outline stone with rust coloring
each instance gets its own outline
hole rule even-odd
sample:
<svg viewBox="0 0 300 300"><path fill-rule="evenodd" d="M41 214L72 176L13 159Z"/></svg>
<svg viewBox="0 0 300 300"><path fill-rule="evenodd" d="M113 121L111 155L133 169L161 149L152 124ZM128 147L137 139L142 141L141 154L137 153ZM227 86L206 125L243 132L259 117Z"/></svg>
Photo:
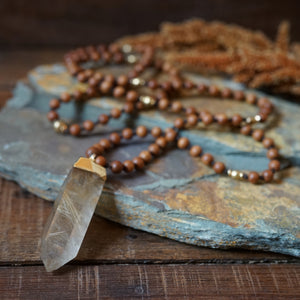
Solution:
<svg viewBox="0 0 300 300"><path fill-rule="evenodd" d="M41 244L41 257L45 266L47 271L53 271L59 268L74 258L75 258L79 250L92 217L99 199L102 192L106 176L106 172L104 168L94 163L89 159L85 158L80 158L74 165L63 184L56 200L51 214L44 229Z"/></svg>

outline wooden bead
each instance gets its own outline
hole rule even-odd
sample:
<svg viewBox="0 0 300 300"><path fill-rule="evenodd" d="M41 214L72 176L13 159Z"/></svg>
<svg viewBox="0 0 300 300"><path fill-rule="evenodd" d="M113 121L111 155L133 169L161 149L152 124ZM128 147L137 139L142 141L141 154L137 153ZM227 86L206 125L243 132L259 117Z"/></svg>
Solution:
<svg viewBox="0 0 300 300"><path fill-rule="evenodd" d="M102 167L106 167L107 162L106 161L105 157L101 156L97 156L95 160L95 162L99 165L104 166Z"/></svg>
<svg viewBox="0 0 300 300"><path fill-rule="evenodd" d="M134 110L134 104L130 102L127 102L125 103L123 108L126 113L131 114Z"/></svg>
<svg viewBox="0 0 300 300"><path fill-rule="evenodd" d="M171 108L172 112L178 113L182 110L183 106L182 106L181 102L177 101L173 101L175 102L172 102Z"/></svg>
<svg viewBox="0 0 300 300"><path fill-rule="evenodd" d="M164 148L166 147L168 142L166 138L164 137L158 137L155 142L159 147L163 149Z"/></svg>
<svg viewBox="0 0 300 300"><path fill-rule="evenodd" d="M245 99L245 95L243 91L234 91L233 96L235 100L241 101Z"/></svg>
<svg viewBox="0 0 300 300"><path fill-rule="evenodd" d="M225 116L227 115L223 113L219 113L215 115L215 117L217 120L218 124L223 125L227 124L228 120L227 116Z"/></svg>
<svg viewBox="0 0 300 300"><path fill-rule="evenodd" d="M279 155L278 150L276 148L273 148L269 149L267 153L267 157L270 159L274 159L278 157Z"/></svg>
<svg viewBox="0 0 300 300"><path fill-rule="evenodd" d="M111 109L110 113L112 117L116 119L120 117L121 115L121 110L118 108L114 108L112 109Z"/></svg>
<svg viewBox="0 0 300 300"><path fill-rule="evenodd" d="M138 99L138 93L136 91L132 90L131 90L127 92L126 97L126 101L132 102L136 102Z"/></svg>
<svg viewBox="0 0 300 300"><path fill-rule="evenodd" d="M189 142L188 138L184 137L181 137L177 142L177 147L181 149L184 149L188 147L189 146Z"/></svg>
<svg viewBox="0 0 300 300"><path fill-rule="evenodd" d="M124 87L120 86L118 86L114 88L113 92L113 96L117 98L118 98L122 97L125 93L125 91Z"/></svg>
<svg viewBox="0 0 300 300"><path fill-rule="evenodd" d="M230 98L232 94L232 93L231 89L227 88L223 88L221 92L221 96L224 98Z"/></svg>
<svg viewBox="0 0 300 300"><path fill-rule="evenodd" d="M83 100L84 96L83 92L79 90L75 90L77 91L74 91L73 95L75 100L78 101L79 101Z"/></svg>
<svg viewBox="0 0 300 300"><path fill-rule="evenodd" d="M158 105L159 109L162 110L166 110L168 108L169 104L169 100L165 98L163 98L159 100Z"/></svg>
<svg viewBox="0 0 300 300"><path fill-rule="evenodd" d="M129 173L133 171L135 167L133 162L129 160L125 160L123 163L123 167L125 172Z"/></svg>
<svg viewBox="0 0 300 300"><path fill-rule="evenodd" d="M140 137L145 137L147 135L148 131L146 127L141 125L142 126L138 126L136 130L136 134Z"/></svg>
<svg viewBox="0 0 300 300"><path fill-rule="evenodd" d="M274 143L273 139L269 138L264 138L262 144L263 142L263 146L266 148L268 148L274 145Z"/></svg>
<svg viewBox="0 0 300 300"><path fill-rule="evenodd" d="M243 118L238 114L234 114L232 117L232 125L235 126L240 126L240 125L243 120Z"/></svg>
<svg viewBox="0 0 300 300"><path fill-rule="evenodd" d="M176 139L177 133L174 129L169 128L167 132L166 133L165 137L168 142L172 142Z"/></svg>
<svg viewBox="0 0 300 300"><path fill-rule="evenodd" d="M110 164L111 169L113 173L120 173L123 169L123 164L119 161L112 161Z"/></svg>
<svg viewBox="0 0 300 300"><path fill-rule="evenodd" d="M110 149L112 145L111 144L109 140L107 139L101 139L99 142L100 145L106 150Z"/></svg>
<svg viewBox="0 0 300 300"><path fill-rule="evenodd" d="M156 80L154 79L152 79L148 81L147 86L151 89L156 89L158 86L158 84Z"/></svg>
<svg viewBox="0 0 300 300"><path fill-rule="evenodd" d="M184 127L185 123L183 119L181 118L177 118L174 122L174 126L179 129L185 128Z"/></svg>
<svg viewBox="0 0 300 300"><path fill-rule="evenodd" d="M60 103L58 99L51 99L49 103L49 107L52 109L58 109L60 107Z"/></svg>
<svg viewBox="0 0 300 300"><path fill-rule="evenodd" d="M54 121L60 118L59 117L59 116L57 112L52 110L48 112L47 117L49 121Z"/></svg>
<svg viewBox="0 0 300 300"><path fill-rule="evenodd" d="M266 170L262 172L262 175L266 183L267 182L271 182L273 179L273 174L271 170Z"/></svg>
<svg viewBox="0 0 300 300"><path fill-rule="evenodd" d="M213 156L209 153L205 153L201 158L201 160L204 164L209 165L211 164L213 160Z"/></svg>
<svg viewBox="0 0 300 300"><path fill-rule="evenodd" d="M123 128L122 135L124 139L131 139L133 136L133 130L130 128L125 128L124 130Z"/></svg>
<svg viewBox="0 0 300 300"><path fill-rule="evenodd" d="M63 92L62 94L61 92L60 98L62 102L66 103L70 102L71 98L71 95L69 93L65 92Z"/></svg>
<svg viewBox="0 0 300 300"><path fill-rule="evenodd" d="M139 155L139 157L143 159L145 163L147 163L151 161L152 160L152 156L150 152L146 150L142 151Z"/></svg>
<svg viewBox="0 0 300 300"><path fill-rule="evenodd" d="M246 125L242 127L240 131L241 133L241 134L245 135L249 135L251 132L252 131L251 126L247 125Z"/></svg>
<svg viewBox="0 0 300 300"><path fill-rule="evenodd" d="M213 121L213 116L209 113L205 113L207 112L201 114L201 119L204 125L208 125L212 123Z"/></svg>
<svg viewBox="0 0 300 300"><path fill-rule="evenodd" d="M160 147L156 144L154 143L150 145L149 144L148 150L152 155L157 156L159 155L161 150L160 151Z"/></svg>
<svg viewBox="0 0 300 300"><path fill-rule="evenodd" d="M200 146L196 145L194 146L192 146L189 153L190 153L191 156L196 157L200 155L202 151L202 148Z"/></svg>
<svg viewBox="0 0 300 300"><path fill-rule="evenodd" d="M224 163L220 162L215 162L213 166L214 171L219 174L223 173L225 169L225 167Z"/></svg>
<svg viewBox="0 0 300 300"><path fill-rule="evenodd" d="M153 137L159 137L161 135L162 131L160 127L156 126L152 128L151 133Z"/></svg>
<svg viewBox="0 0 300 300"><path fill-rule="evenodd" d="M77 124L72 124L69 129L71 135L75 136L79 136L81 131L81 129L79 125Z"/></svg>
<svg viewBox="0 0 300 300"><path fill-rule="evenodd" d="M96 155L100 155L101 153L101 151L95 147L89 147L86 151L85 153L88 158L92 155L94 154Z"/></svg>
<svg viewBox="0 0 300 300"><path fill-rule="evenodd" d="M136 158L132 158L134 159L132 160L136 169L139 170L143 169L143 168L145 164L143 159L139 157L134 157Z"/></svg>
<svg viewBox="0 0 300 300"><path fill-rule="evenodd" d="M280 162L277 160L272 160L270 161L268 166L270 170L272 170L276 171L280 170Z"/></svg>
<svg viewBox="0 0 300 300"><path fill-rule="evenodd" d="M247 94L246 97L246 101L247 103L252 105L256 104L257 98L255 94Z"/></svg>
<svg viewBox="0 0 300 300"><path fill-rule="evenodd" d="M92 131L94 128L94 123L90 120L86 120L85 122L84 120L83 126L86 131Z"/></svg>
<svg viewBox="0 0 300 300"><path fill-rule="evenodd" d="M251 171L250 173L249 171L248 177L248 181L252 183L252 184L256 184L259 180L259 174L257 172Z"/></svg>
<svg viewBox="0 0 300 300"><path fill-rule="evenodd" d="M201 94L205 93L208 89L208 88L205 84L201 83L199 83L197 87L198 92Z"/></svg>
<svg viewBox="0 0 300 300"><path fill-rule="evenodd" d="M108 81L103 81L100 85L100 91L105 94L109 92L110 91L112 87L112 83Z"/></svg>
<svg viewBox="0 0 300 300"><path fill-rule="evenodd" d="M264 135L264 131L261 129L257 129L253 131L252 135L253 139L257 141L261 141L262 140Z"/></svg>
<svg viewBox="0 0 300 300"><path fill-rule="evenodd" d="M104 149L100 144L95 144L92 146L98 150L97 154L99 155L104 153L105 150Z"/></svg>
<svg viewBox="0 0 300 300"><path fill-rule="evenodd" d="M198 121L198 119L197 115L193 114L189 114L191 115L188 115L187 120L188 125L193 126L197 125Z"/></svg>
<svg viewBox="0 0 300 300"><path fill-rule="evenodd" d="M109 137L109 140L115 145L119 145L121 141L121 138L119 134L117 133L111 133Z"/></svg>
<svg viewBox="0 0 300 300"><path fill-rule="evenodd" d="M121 86L126 86L128 83L128 77L125 75L120 75L117 80L117 84Z"/></svg>
<svg viewBox="0 0 300 300"><path fill-rule="evenodd" d="M110 74L109 74L105 75L105 76L104 80L111 83L112 85L114 83L115 79L114 75Z"/></svg>
<svg viewBox="0 0 300 300"><path fill-rule="evenodd" d="M98 119L100 123L100 124L104 125L108 123L109 119L109 116L105 114L100 114L102 115L99 115Z"/></svg>
<svg viewBox="0 0 300 300"><path fill-rule="evenodd" d="M214 85L210 85L209 88L208 93L209 91L210 96L211 96L215 97L219 95L219 91L220 92L218 87Z"/></svg>
<svg viewBox="0 0 300 300"><path fill-rule="evenodd" d="M192 115L193 113L193 115L197 113L197 111L195 107L191 106L190 105L187 109L186 107L186 115Z"/></svg>

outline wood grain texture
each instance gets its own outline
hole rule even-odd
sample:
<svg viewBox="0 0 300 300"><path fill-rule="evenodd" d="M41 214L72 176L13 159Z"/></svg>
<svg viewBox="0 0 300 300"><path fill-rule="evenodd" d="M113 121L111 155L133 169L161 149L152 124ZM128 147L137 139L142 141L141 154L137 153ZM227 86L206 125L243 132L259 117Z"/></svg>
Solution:
<svg viewBox="0 0 300 300"><path fill-rule="evenodd" d="M149 263L169 263L180 262L185 263L198 262L205 263L272 262L296 262L300 260L288 256L272 253L236 250L232 251L216 250L188 245L129 228L95 216L91 223L76 261L84 262L111 263L134 263L138 262ZM40 263L39 250L42 229L51 210L52 204L23 190L15 183L0 178L0 265L23 264L33 264Z"/></svg>
<svg viewBox="0 0 300 300"><path fill-rule="evenodd" d="M123 35L157 30L160 23L164 21L180 21L194 17L200 17L209 20L220 20L237 23L250 28L264 30L269 36L274 37L279 23L283 18L291 21L293 28L292 35L293 39L300 40L300 20L298 16L299 6L299 0L287 0L283 2L279 0L270 1L266 0L241 1L235 0L190 1L174 0L166 0L124 1L118 0L104 1L90 0L83 2L79 0L72 1L62 0L45 1L45 0L23 1L0 0L0 45L52 46L79 45L91 43L109 42Z"/></svg>
<svg viewBox="0 0 300 300"><path fill-rule="evenodd" d="M108 299L240 299L299 299L300 289L299 283L300 265L288 265L283 268L277 265L224 265L220 266L210 265L154 265L150 266L140 265L102 265L98 266L81 266L67 267L59 272L50 274L45 272L42 266L26 267L0 268L0 285L1 299Z"/></svg>

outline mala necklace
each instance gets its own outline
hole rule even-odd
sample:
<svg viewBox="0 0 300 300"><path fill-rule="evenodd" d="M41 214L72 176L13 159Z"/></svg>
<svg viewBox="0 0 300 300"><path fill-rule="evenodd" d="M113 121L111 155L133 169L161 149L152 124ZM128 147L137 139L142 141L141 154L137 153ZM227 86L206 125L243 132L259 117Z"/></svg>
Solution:
<svg viewBox="0 0 300 300"><path fill-rule="evenodd" d="M273 105L268 98L258 98L253 94L246 94L242 91L235 91L228 88L221 89L214 85L197 84L191 80L186 78L173 66L164 62L155 52L153 48L146 46L133 48L127 44L121 48L115 44L107 46L103 45L80 48L65 54L65 62L68 72L80 82L85 83L87 87L86 91L77 90L71 94L65 92L49 102L50 110L47 116L49 121L53 123L54 129L59 133L77 136L93 131L98 124L105 125L112 119L118 119L124 114L133 116L146 109L156 109L162 111L167 111L178 115L174 122L173 127L163 130L157 126L149 129L144 126L139 126L135 129L125 127L120 134L116 132L111 133L108 139L104 138L86 150L86 158L80 158L74 165L63 185L54 206L53 212L49 218L43 234L41 256L47 270L51 271L57 269L75 257L78 252L100 196L106 179L106 170L110 169L113 173L130 172L142 169L154 159L171 147L176 146L180 149L188 149L191 157L199 157L204 164L213 168L216 173L226 175L235 179L248 181L254 184L272 182L275 172L280 170L279 152L272 138L266 137L263 129L253 129L252 125L256 123L265 122L274 109ZM195 128L201 124L208 126L214 123L240 131L242 135L250 136L256 141L261 142L267 150L267 157L270 161L266 170L260 173L254 171L244 172L227 168L223 162L216 161L211 153L203 153L201 145L191 145L189 139L180 135L180 131ZM112 108L109 114L100 114L96 121L86 120L80 124L76 123L69 125L61 120L57 111L61 105L72 101L79 102L84 102L91 98L105 95L124 100L123 109ZM257 115L244 117L238 114L228 116L223 113L213 114L206 110L198 110L194 107L184 107L181 102L171 100L187 94L196 95L206 95L245 102L258 107ZM139 138L144 138L151 134L155 141L133 159L122 162L117 160L108 162L104 154L116 147L120 147L122 140L130 140L135 136ZM93 63L97 66L100 62L104 65L109 64L133 64L128 73L117 76L102 73L97 70L84 66ZM139 77L151 68L155 70L155 76L149 79ZM162 74L167 76L168 80L158 81L156 77ZM149 89L151 93L146 94L139 91L140 87Z"/></svg>

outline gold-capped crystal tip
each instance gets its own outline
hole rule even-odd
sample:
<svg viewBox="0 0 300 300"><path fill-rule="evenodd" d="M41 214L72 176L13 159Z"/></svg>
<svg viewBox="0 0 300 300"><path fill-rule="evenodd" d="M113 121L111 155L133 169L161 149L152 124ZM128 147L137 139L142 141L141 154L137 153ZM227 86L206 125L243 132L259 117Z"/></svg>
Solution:
<svg viewBox="0 0 300 300"><path fill-rule="evenodd" d="M63 133L66 132L66 131L68 128L67 124L64 122L60 120L56 120L53 124L53 127L55 131L59 133Z"/></svg>

